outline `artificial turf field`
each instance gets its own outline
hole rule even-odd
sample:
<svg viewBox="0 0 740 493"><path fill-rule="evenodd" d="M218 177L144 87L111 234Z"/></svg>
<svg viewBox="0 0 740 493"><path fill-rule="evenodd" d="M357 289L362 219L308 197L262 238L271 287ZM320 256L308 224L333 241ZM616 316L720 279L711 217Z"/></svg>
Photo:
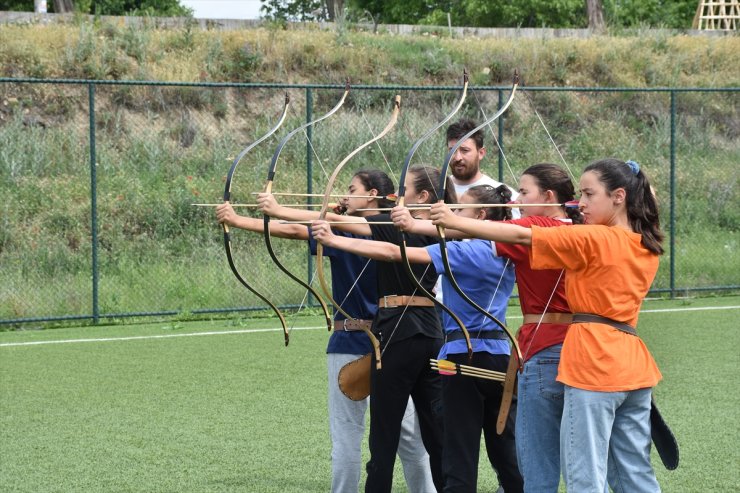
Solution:
<svg viewBox="0 0 740 493"><path fill-rule="evenodd" d="M0 332L0 492L321 492L330 490L330 448L326 410L325 348L328 335L317 317L293 317L290 347L285 347L275 319L205 321ZM740 450L739 443L740 296L645 301L638 328L665 376L656 389L656 400L679 442L682 462L676 471L665 471L655 453L652 460L664 492L740 492ZM481 459L479 491L495 491L497 483L486 461ZM521 321L517 307L510 307L509 325L515 326ZM398 463L394 491L406 491Z"/></svg>

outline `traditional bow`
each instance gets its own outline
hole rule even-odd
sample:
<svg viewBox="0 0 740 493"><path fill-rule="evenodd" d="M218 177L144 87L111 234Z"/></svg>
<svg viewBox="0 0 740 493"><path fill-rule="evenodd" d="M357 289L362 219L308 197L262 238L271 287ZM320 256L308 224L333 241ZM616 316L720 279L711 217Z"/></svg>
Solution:
<svg viewBox="0 0 740 493"><path fill-rule="evenodd" d="M284 316L278 308L262 294L249 284L239 272L234 262L232 253L229 226L222 222L225 251L230 268L237 279L241 284L268 305L275 312L279 319L284 333L285 345L289 345L289 335L286 322ZM231 195L231 189L233 182L233 176L239 163L244 156L255 147L275 133L282 125L287 115L290 101L288 94L286 92L283 110L275 126L264 135L249 145L238 154L234 160L227 174L223 199L224 202L230 201Z"/></svg>
<svg viewBox="0 0 740 493"><path fill-rule="evenodd" d="M342 168L358 153L363 149L384 137L395 125L397 122L400 111L400 96L398 95L394 98L392 115L390 120L386 126L379 134L355 149L342 160L332 173L327 182L324 195L319 214L319 219L324 221L329 205L329 199L337 177ZM336 309L348 319L356 318L349 315L333 297L324 274L323 263L323 244L318 241L316 257L317 276L323 291L328 300L334 305ZM370 329L363 329L370 339L374 349L376 358L376 368L381 369L381 356L379 342Z"/></svg>
<svg viewBox="0 0 740 493"><path fill-rule="evenodd" d="M516 349L517 360L510 356L510 358L504 383L504 391L497 421L497 431L500 435L504 430L509 409L513 396L513 389L515 384L517 371L521 371L523 367L523 358L517 342L512 338L513 345ZM534 111L553 145L554 145L563 162L571 175L570 169L564 159L542 119L534 106ZM490 126L490 121L480 126L487 125L494 139L498 145L502 156L511 170L502 147L496 138L495 134ZM555 285L551 294L550 299L554 293L560 280L560 277ZM537 327L530 342L530 347L534 337L539 329L540 323ZM515 72L515 82L518 82L518 76ZM481 111L486 119L485 113L481 105ZM547 309L547 304L543 312L543 316ZM507 332L511 339L511 334ZM562 277L562 270L560 276ZM548 306L550 301L548 300Z"/></svg>
<svg viewBox="0 0 740 493"><path fill-rule="evenodd" d="M329 117L338 111L343 104L350 90L349 82L347 82L341 98L335 106L330 111L318 118L304 124L293 130L282 139L275 151L268 171L267 180L265 187L265 193L271 193L278 160L283 148L293 136L311 126ZM332 318L325 302L310 285L289 271L278 259L272 246L271 238L269 232L270 216L264 213L264 236L267 249L272 259L279 269L310 292L320 304L324 315L328 330L332 331Z"/></svg>
<svg viewBox="0 0 740 493"><path fill-rule="evenodd" d="M482 307L474 301L461 289L454 276L448 258L446 245L445 230L443 226L438 225L437 229L439 237L440 252L446 275L448 281L461 298L476 310L499 326L507 335L511 341L512 347L515 351L517 359L517 367L521 366L521 352L516 338L504 324ZM443 197L446 189L446 180L450 162L460 146L482 128L490 124L501 116L508 108L512 102L519 84L519 76L515 71L512 89L509 97L505 104L490 118L486 120L459 139L456 143L449 151L446 157L440 173L440 181L439 185L440 193L440 198Z"/></svg>
<svg viewBox="0 0 740 493"><path fill-rule="evenodd" d="M430 129L419 139L415 142L406 157L399 180L398 206L403 206L405 201L405 177L410 166L411 161L418 148L435 132L449 121L459 110L462 106L467 94L468 84L468 76L467 71L464 71L463 78L463 86L460 97L452 111L440 122ZM469 357L472 357L472 346L467 329L457 315L443 303L436 299L436 297L426 290L415 276L412 269L406 252L407 244L407 236L405 232L401 231L402 240L400 244L401 257L406 271L413 283L420 292L447 313L455 322L460 328L465 338L468 350Z"/></svg>

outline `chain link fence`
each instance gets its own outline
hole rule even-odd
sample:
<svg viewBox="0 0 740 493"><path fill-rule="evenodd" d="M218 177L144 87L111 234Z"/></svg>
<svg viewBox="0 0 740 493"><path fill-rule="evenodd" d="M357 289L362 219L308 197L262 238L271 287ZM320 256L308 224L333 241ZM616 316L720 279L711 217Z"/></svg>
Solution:
<svg viewBox="0 0 740 493"><path fill-rule="evenodd" d="M293 129L331 109L340 98L343 87L318 85L186 84L0 79L0 266L0 325L71 320L93 321L145 315L167 316L265 309L261 301L239 285L226 264L222 232L211 206L195 207L194 203L218 204L223 200L225 177L237 153L274 126L282 110L286 93L290 98L288 117L279 130L240 161L232 183L232 201L249 205L265 186L268 166L279 140ZM740 159L739 89L524 88L501 119L485 132L488 153L482 171L515 186L524 168L545 160L567 166L576 180L585 164L607 156L639 161L655 185L661 203L667 250L652 292L676 297L695 291L728 291L740 288L740 203L737 184ZM336 190L343 193L357 168L380 168L396 181L405 156L415 140L447 114L459 96L460 87L357 86L337 114L293 137L280 154L273 192L322 193L327 179L341 159L382 130L391 116L393 95L402 95L400 122L385 138L357 154L341 174ZM237 267L250 284L282 308L315 304L298 285L273 267L260 234L232 229L232 246ZM481 120L495 111L508 96L509 87L475 87L458 115ZM295 274L312 282L315 268L304 242L274 239L278 256ZM417 151L415 164L441 165L446 149L443 128ZM283 197L283 204L306 203L306 197ZM261 218L252 208L244 207L237 212Z"/></svg>

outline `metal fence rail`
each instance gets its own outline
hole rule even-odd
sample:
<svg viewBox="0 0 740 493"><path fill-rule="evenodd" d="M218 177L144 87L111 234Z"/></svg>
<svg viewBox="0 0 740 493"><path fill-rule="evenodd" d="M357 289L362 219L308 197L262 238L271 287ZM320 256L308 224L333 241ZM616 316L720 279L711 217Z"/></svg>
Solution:
<svg viewBox="0 0 740 493"><path fill-rule="evenodd" d="M73 320L89 321L138 316L176 316L264 309L260 301L238 285L225 264L221 234L211 209L191 207L192 202L220 203L227 169L235 155L274 124L287 91L292 101L287 122L274 136L245 157L236 175L232 195L238 202L249 203L264 186L268 162L280 137L334 105L342 87L335 85L123 82L119 81L0 79L0 266L0 325ZM655 185L661 203L667 250L651 292L673 297L696 291L727 291L740 289L740 217L737 182L740 159L739 88L565 88L525 87L502 118L484 135L489 151L482 170L514 186L525 167L545 160L569 167L576 179L584 166L594 159L610 156L640 161ZM413 141L443 116L457 96L459 86L359 86L352 87L350 98L340 112L295 139L283 152L275 191L319 192L337 162L383 127L389 115L393 94L402 96L402 115L395 131L355 158L341 185L347 186L354 169L377 167L397 179L403 157ZM259 235L240 231L233 233L235 258L257 288L284 308L311 304L305 293L272 268ZM480 120L494 112L508 96L509 87L474 87L460 115ZM306 244L278 240L278 254L309 282L315 271ZM446 150L443 131L419 150L417 162L440 165Z"/></svg>

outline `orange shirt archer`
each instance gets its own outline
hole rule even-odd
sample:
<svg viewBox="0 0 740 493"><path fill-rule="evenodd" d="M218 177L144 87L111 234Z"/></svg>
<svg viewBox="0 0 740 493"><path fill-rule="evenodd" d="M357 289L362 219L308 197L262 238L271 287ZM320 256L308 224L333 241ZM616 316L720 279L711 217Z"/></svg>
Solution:
<svg viewBox="0 0 740 493"><path fill-rule="evenodd" d="M565 291L572 313L588 313L598 315L636 327L641 302L647 294L658 268L659 257L642 246L641 235L621 228L601 225L579 225L568 228L543 228L532 225L531 265L533 269L566 269ZM662 376L643 340L608 325L597 323L575 323L570 326L563 345L557 380L569 386L585 390L606 392L627 391L655 386Z"/></svg>

